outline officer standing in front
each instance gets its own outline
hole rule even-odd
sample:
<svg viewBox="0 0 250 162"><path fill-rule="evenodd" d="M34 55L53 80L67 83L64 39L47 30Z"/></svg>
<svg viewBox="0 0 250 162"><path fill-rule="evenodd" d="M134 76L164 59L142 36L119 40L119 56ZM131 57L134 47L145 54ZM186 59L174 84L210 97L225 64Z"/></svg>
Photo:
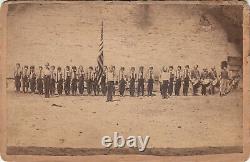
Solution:
<svg viewBox="0 0 250 162"><path fill-rule="evenodd" d="M113 95L114 83L115 79L114 70L113 66L110 66L108 69L107 76L106 74L107 86L107 101L105 102L112 102L113 100Z"/></svg>

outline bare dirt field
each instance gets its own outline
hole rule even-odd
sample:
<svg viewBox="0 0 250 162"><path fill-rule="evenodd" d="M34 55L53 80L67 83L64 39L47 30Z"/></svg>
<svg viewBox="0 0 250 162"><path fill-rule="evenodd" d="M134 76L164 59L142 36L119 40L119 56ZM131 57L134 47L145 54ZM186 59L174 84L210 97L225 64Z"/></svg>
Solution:
<svg viewBox="0 0 250 162"><path fill-rule="evenodd" d="M105 102L106 98L102 96L62 96L46 99L42 96L31 94L18 94L12 91L8 91L7 95L8 101L8 146L15 146L9 149L9 154L22 154L23 150L18 150L18 147L23 148L36 147L55 148L79 148L100 149L104 148L101 144L101 138L106 135L113 137L113 132L117 132L125 137L132 135L151 136L148 145L148 149L155 148L183 148L181 149L190 148L231 148L230 152L241 152L242 140L242 90L237 90L225 97L213 96L205 96L187 97L181 96L163 100L158 94L153 97L124 97L114 96L114 102L110 103ZM30 154L36 154L32 148ZM61 155L63 151L58 151L61 153L54 153ZM40 149L39 154L43 153Z"/></svg>

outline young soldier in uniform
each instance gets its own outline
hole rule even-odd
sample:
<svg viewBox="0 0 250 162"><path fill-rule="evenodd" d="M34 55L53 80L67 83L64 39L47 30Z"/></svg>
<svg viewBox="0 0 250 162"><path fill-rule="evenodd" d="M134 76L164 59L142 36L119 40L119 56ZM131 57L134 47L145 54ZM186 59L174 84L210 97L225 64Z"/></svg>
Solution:
<svg viewBox="0 0 250 162"><path fill-rule="evenodd" d="M49 64L50 63L46 63L45 65L44 76L44 84L45 94L45 98L49 98L50 96L50 89L51 75Z"/></svg>
<svg viewBox="0 0 250 162"><path fill-rule="evenodd" d="M36 80L35 67L34 66L30 66L30 73L29 77L30 83L30 88L32 93L35 93L36 85Z"/></svg>
<svg viewBox="0 0 250 162"><path fill-rule="evenodd" d="M104 70L102 75L100 83L102 94L104 96L106 96L107 87L106 86L106 78L107 70L107 66L104 66Z"/></svg>
<svg viewBox="0 0 250 162"><path fill-rule="evenodd" d="M180 94L181 85L182 79L182 75L181 66L178 66L175 74L175 96L179 96Z"/></svg>
<svg viewBox="0 0 250 162"><path fill-rule="evenodd" d="M50 82L50 95L54 95L55 94L56 84L56 77L55 66L51 66L50 69L51 76L50 74L51 77Z"/></svg>
<svg viewBox="0 0 250 162"><path fill-rule="evenodd" d="M99 72L98 67L97 65L94 70L93 76L95 77L93 77L94 79L92 83L93 83L93 89L95 97L97 95L99 95L99 91L98 78L98 70Z"/></svg>
<svg viewBox="0 0 250 162"><path fill-rule="evenodd" d="M29 78L28 67L26 64L24 67L24 71L22 73L22 80L23 88L23 92L26 93L28 92L29 84Z"/></svg>
<svg viewBox="0 0 250 162"><path fill-rule="evenodd" d="M58 95L62 95L63 87L63 74L60 66L59 68L58 66L57 71L57 89Z"/></svg>
<svg viewBox="0 0 250 162"><path fill-rule="evenodd" d="M206 94L207 89L208 85L209 87L210 81L208 73L207 68L204 68L202 73L201 74L201 82L202 86L201 93L202 95L206 95L207 93Z"/></svg>
<svg viewBox="0 0 250 162"><path fill-rule="evenodd" d="M153 70L153 66L150 66L148 72L148 74L147 79L148 77L147 82L147 86L148 96L152 96L153 89L154 79Z"/></svg>
<svg viewBox="0 0 250 162"><path fill-rule="evenodd" d="M144 95L144 80L145 82L144 74L144 70L143 72L144 68L145 67L141 66L139 67L138 78L138 83L137 96L141 95L140 94L140 91L143 97Z"/></svg>
<svg viewBox="0 0 250 162"><path fill-rule="evenodd" d="M77 92L77 84L78 80L77 75L77 70L76 66L72 66L72 80L71 85L72 95L75 96Z"/></svg>
<svg viewBox="0 0 250 162"><path fill-rule="evenodd" d="M113 95L114 83L115 79L114 70L113 66L110 66L107 73L106 77L107 81L107 102L112 101L113 101Z"/></svg>
<svg viewBox="0 0 250 162"><path fill-rule="evenodd" d="M198 91L198 89L200 85L200 73L198 69L198 65L195 65L192 71L191 72L191 77L193 88L193 95L196 96Z"/></svg>
<svg viewBox="0 0 250 162"><path fill-rule="evenodd" d="M227 68L227 66L222 66L220 77L220 96L222 96L226 95L228 83L229 75Z"/></svg>
<svg viewBox="0 0 250 162"><path fill-rule="evenodd" d="M39 94L43 95L43 86L44 88L43 83L43 75L44 77L43 68L42 66L39 66L39 70L37 78L37 89Z"/></svg>
<svg viewBox="0 0 250 162"><path fill-rule="evenodd" d="M92 91L92 87L93 77L93 68L91 65L88 70L87 77L87 91L88 95L91 95Z"/></svg>
<svg viewBox="0 0 250 162"><path fill-rule="evenodd" d="M114 65L112 67L114 75L114 81L113 92L113 96L115 96L115 92L116 90L115 86L118 85L118 76L116 74L116 69Z"/></svg>
<svg viewBox="0 0 250 162"><path fill-rule="evenodd" d="M21 81L22 73L20 66L20 63L16 63L16 67L14 73L15 84L16 92L20 92L21 85Z"/></svg>
<svg viewBox="0 0 250 162"><path fill-rule="evenodd" d="M66 95L70 95L70 89L71 79L71 75L70 66L66 66L66 69L64 70L66 70L64 75L65 79L64 78L65 82L64 89Z"/></svg>
<svg viewBox="0 0 250 162"><path fill-rule="evenodd" d="M175 78L174 73L173 66L169 66L169 81L168 92L169 96L172 96L173 90L174 80L174 76Z"/></svg>
<svg viewBox="0 0 250 162"><path fill-rule="evenodd" d="M126 86L125 73L124 75L125 71L124 73L125 69L124 67L121 67L119 73L119 80L118 78L119 82L119 88L120 96L124 96L124 94Z"/></svg>
<svg viewBox="0 0 250 162"><path fill-rule="evenodd" d="M135 90L135 80L137 79L137 75L135 73L135 67L131 67L130 74L130 78L129 82L130 82L129 86L130 96L134 96Z"/></svg>
<svg viewBox="0 0 250 162"><path fill-rule="evenodd" d="M209 77L211 80L209 91L210 94L213 95L215 94L215 88L218 83L217 74L215 67L212 67L210 72L209 73Z"/></svg>
<svg viewBox="0 0 250 162"><path fill-rule="evenodd" d="M84 89L84 74L85 76L83 66L79 66L78 70L78 74L79 78L78 77L79 81L78 86L79 94L82 95L83 95Z"/></svg>
<svg viewBox="0 0 250 162"><path fill-rule="evenodd" d="M184 70L183 79L183 95L186 96L188 95L188 91L189 87L190 76L189 65L186 65Z"/></svg>
<svg viewBox="0 0 250 162"><path fill-rule="evenodd" d="M166 66L163 66L160 76L160 77L159 81L160 79L161 89L161 94L163 99L168 98L168 94L169 78L169 73Z"/></svg>

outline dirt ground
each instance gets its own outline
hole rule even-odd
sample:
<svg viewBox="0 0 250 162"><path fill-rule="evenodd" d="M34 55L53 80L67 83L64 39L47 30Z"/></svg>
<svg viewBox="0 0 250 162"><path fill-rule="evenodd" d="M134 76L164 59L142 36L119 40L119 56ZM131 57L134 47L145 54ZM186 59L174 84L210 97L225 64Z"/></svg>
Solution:
<svg viewBox="0 0 250 162"><path fill-rule="evenodd" d="M105 97L101 96L57 96L47 99L42 96L34 94L18 94L12 91L8 91L7 95L8 101L8 146L17 146L24 147L28 146L68 148L104 148L101 144L101 138L106 135L113 137L113 132L118 132L126 138L131 135L142 136L150 136L148 148L187 148L210 147L242 146L242 91L238 90L224 97L214 96L187 96L173 97L164 100L157 94L153 97L127 97L114 96L114 102L110 103L105 102Z"/></svg>

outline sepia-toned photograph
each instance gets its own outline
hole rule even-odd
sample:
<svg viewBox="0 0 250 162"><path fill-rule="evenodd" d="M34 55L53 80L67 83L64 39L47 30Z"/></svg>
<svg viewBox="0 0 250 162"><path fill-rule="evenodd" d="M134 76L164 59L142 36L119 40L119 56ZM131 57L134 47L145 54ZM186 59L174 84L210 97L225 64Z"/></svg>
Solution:
<svg viewBox="0 0 250 162"><path fill-rule="evenodd" d="M130 155L185 156L219 154L243 153L243 7L242 3L229 5L182 3L178 4L158 3L136 3L86 2L80 1L68 2L56 1L46 2L10 1L5 4L8 9L6 16L6 78L4 78L6 85L6 125L7 129L6 150L6 155L39 155L62 156L111 155Z"/></svg>

